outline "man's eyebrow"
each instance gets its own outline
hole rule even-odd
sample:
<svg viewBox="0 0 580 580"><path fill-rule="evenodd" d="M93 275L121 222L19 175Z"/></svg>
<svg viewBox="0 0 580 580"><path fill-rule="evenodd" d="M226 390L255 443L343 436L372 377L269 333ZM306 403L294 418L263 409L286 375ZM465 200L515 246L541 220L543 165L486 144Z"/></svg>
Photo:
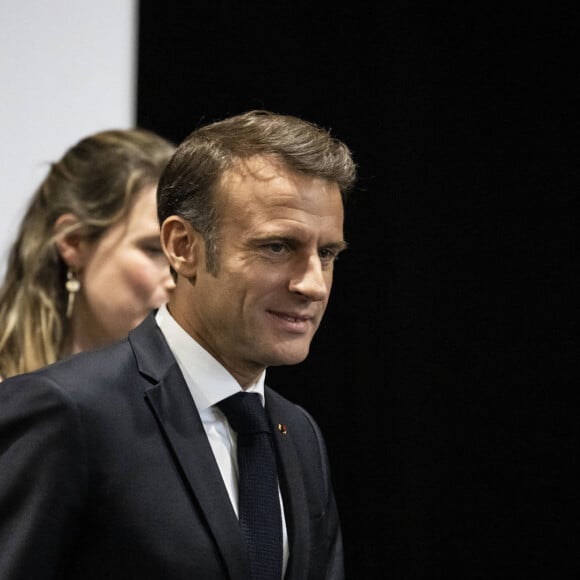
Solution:
<svg viewBox="0 0 580 580"><path fill-rule="evenodd" d="M264 244L280 242L290 245L297 243L298 239L295 237L286 235L274 234L267 235L259 235L252 239L257 243Z"/></svg>
<svg viewBox="0 0 580 580"><path fill-rule="evenodd" d="M324 248L331 249L337 253L339 253L347 249L349 244L345 241L340 241L342 242L337 242L323 245Z"/></svg>

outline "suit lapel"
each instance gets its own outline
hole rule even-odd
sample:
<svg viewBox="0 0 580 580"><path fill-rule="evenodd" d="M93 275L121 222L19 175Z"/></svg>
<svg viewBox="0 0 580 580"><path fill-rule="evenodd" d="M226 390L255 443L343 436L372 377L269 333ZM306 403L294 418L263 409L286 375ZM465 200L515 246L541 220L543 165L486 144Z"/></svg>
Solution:
<svg viewBox="0 0 580 580"><path fill-rule="evenodd" d="M149 317L144 324L131 333L130 337L141 372L150 378L152 386L145 390L145 396L173 453L180 472L200 507L209 528L223 555L226 566L232 579L245 579L249 577L248 559L237 518L233 509L199 415L178 366L153 318Z"/></svg>
<svg viewBox="0 0 580 580"><path fill-rule="evenodd" d="M309 567L309 555L310 535L308 507L302 472L292 432L292 425L288 425L288 417L274 392L269 389L266 398L266 405L272 426L272 431L279 464L279 480L285 508L286 523L288 528L290 555L285 580L304 580Z"/></svg>

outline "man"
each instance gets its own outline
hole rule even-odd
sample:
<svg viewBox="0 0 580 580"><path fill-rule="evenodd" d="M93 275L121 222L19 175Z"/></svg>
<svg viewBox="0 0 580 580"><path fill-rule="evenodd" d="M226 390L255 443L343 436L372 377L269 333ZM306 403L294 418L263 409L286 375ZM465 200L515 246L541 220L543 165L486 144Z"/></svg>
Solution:
<svg viewBox="0 0 580 580"><path fill-rule="evenodd" d="M221 405L235 393L257 394L266 411L269 435L277 463L276 508L279 520L275 527L276 577L307 580L343 578L341 533L323 440L316 424L306 412L263 385L267 366L297 364L305 358L329 299L335 258L343 249L343 203L355 180L355 168L348 148L315 125L293 117L256 110L196 129L178 148L160 179L158 201L162 244L177 282L169 303L150 315L126 340L97 352L81 354L31 374L10 378L0 385L0 579L71 579L258 579L267 559L251 547L242 522L237 453L243 447Z"/></svg>

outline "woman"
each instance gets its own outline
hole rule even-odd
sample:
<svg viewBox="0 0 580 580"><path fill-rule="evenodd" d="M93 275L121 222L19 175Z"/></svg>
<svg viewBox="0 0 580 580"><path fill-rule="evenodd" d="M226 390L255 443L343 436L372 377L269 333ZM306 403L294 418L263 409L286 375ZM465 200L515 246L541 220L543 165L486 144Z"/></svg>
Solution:
<svg viewBox="0 0 580 580"><path fill-rule="evenodd" d="M54 163L33 197L20 227L20 231L9 255L4 283L0 289L0 378L30 371L80 351L96 348L123 337L145 318L147 313L165 302L174 285L166 259L161 250L156 209L156 186L161 173L174 150L173 144L150 132L138 129L105 131L86 137L67 151L60 161Z"/></svg>

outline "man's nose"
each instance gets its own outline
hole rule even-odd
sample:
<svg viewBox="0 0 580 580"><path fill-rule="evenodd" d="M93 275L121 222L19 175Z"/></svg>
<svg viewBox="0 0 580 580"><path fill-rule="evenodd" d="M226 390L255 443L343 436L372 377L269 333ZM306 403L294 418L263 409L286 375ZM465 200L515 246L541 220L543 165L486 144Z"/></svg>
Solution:
<svg viewBox="0 0 580 580"><path fill-rule="evenodd" d="M318 255L313 255L298 263L296 267L290 282L289 288L291 292L301 294L313 301L320 301L326 299L330 290L331 278L327 279L322 267L321 261Z"/></svg>

